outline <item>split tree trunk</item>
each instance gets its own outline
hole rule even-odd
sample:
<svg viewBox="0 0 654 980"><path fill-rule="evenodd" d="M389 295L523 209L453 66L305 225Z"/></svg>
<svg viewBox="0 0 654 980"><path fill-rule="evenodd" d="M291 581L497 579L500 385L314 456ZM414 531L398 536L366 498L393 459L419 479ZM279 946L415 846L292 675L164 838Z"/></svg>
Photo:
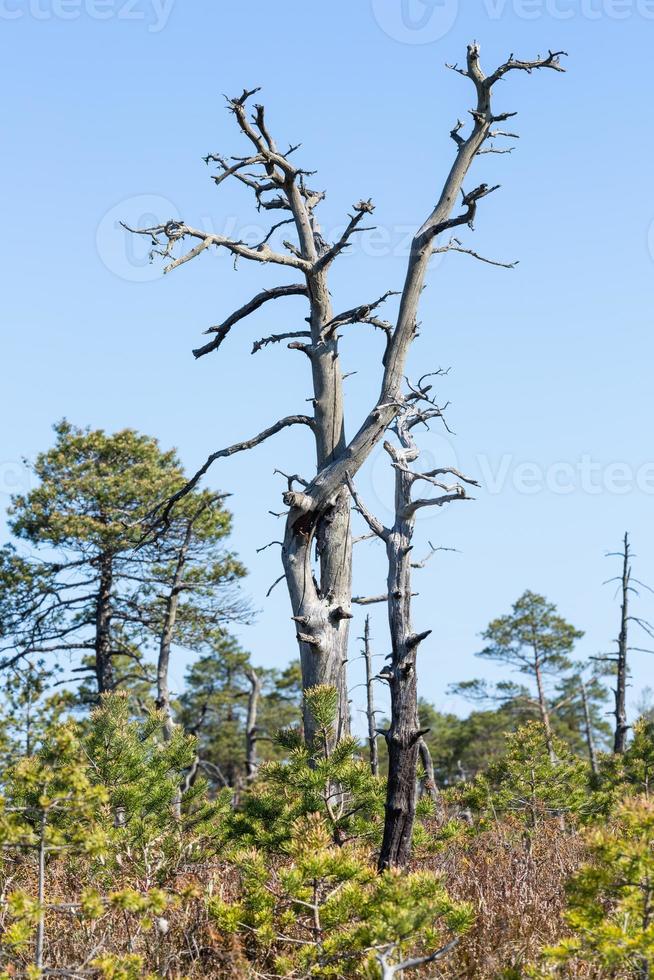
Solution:
<svg viewBox="0 0 654 980"><path fill-rule="evenodd" d="M297 632L304 689L324 683L339 691L339 714L335 740L349 731L349 714L345 668L350 617L352 546L346 485L370 456L400 409L407 354L415 336L419 301L437 237L465 225L472 227L479 201L497 188L483 183L465 194L462 185L475 158L489 139L513 135L492 128L513 114L492 112L491 97L493 86L509 72L545 68L561 71L558 52L529 62L511 58L487 77L481 68L478 44L468 45L466 67L457 70L473 84L476 96L470 134L463 138L460 123L451 132L457 152L434 209L414 235L396 322L386 324L370 314L387 296L333 317L327 277L333 262L363 228L360 221L374 210L370 201L357 202L343 235L331 245L322 240L314 212L324 195L307 187L308 172L298 167L278 147L269 130L263 106L255 104L250 117L248 101L255 92L247 91L227 103L241 132L249 140L251 157L226 158L213 154L206 158L220 167L215 183L231 178L252 189L259 210L285 211L296 231L297 242L283 242L284 252L272 249L269 242L277 223L257 248L174 220L158 226L131 230L161 244L161 254L170 257L174 246L189 239L194 246L168 263L168 272L212 247L225 250L232 256L296 271L301 281L263 291L212 329L213 340L193 352L197 358L219 348L233 326L270 300L289 295L305 295L309 302L308 330L292 331L260 340L253 350L289 338L309 336L309 343L292 341L288 347L303 352L310 360L313 385L313 416L288 416L254 437L213 454L188 485L193 487L215 459L252 448L289 425L310 425L315 437L317 465L312 481L291 477L284 501L289 509L281 554ZM387 340L380 393L356 435L346 443L344 425L342 376L338 354L338 329L354 323L368 323L385 331ZM310 743L315 735L313 720L305 709L305 736ZM319 568L315 579L310 553L315 541ZM458 248L457 238L440 249ZM304 489L292 490L295 481Z"/></svg>

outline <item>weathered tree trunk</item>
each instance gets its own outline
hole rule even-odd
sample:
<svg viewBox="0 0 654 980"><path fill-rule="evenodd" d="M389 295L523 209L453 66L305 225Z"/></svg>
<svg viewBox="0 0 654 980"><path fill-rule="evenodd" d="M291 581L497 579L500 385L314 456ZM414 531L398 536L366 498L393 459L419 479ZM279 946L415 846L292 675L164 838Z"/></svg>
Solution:
<svg viewBox="0 0 654 980"><path fill-rule="evenodd" d="M410 859L417 793L417 760L422 732L419 727L416 664L416 656L419 643L428 634L414 635L411 623L411 550L416 513L407 513L413 480L402 468L418 454L395 452L395 495L396 521L385 541L389 567L387 584L389 625L391 640L391 668L384 674L390 686L391 706L391 723L385 735L388 753L388 776L384 833L379 859L379 868L404 867Z"/></svg>
<svg viewBox="0 0 654 980"><path fill-rule="evenodd" d="M248 697L246 725L246 778L251 781L255 777L258 765L257 756L257 721L258 703L261 691L261 682L258 675L254 669L250 667L245 672L250 685L250 691Z"/></svg>
<svg viewBox="0 0 654 980"><path fill-rule="evenodd" d="M374 673L372 665L372 655L370 643L370 618L366 615L363 640L364 644L362 654L364 658L365 666L366 704L370 766L372 774L376 776L379 774L379 763L375 714L374 689Z"/></svg>
<svg viewBox="0 0 654 980"><path fill-rule="evenodd" d="M626 692L628 673L628 633L629 613L628 609L631 572L630 559L630 548L628 535L626 532L624 536L622 557L623 561L621 580L621 623L618 641L618 649L616 669L615 714L614 754L623 754L626 748L628 728L626 709Z"/></svg>
<svg viewBox="0 0 654 980"><path fill-rule="evenodd" d="M528 63L511 58L487 77L481 69L478 44L468 45L466 69L456 69L473 83L476 97L472 128L466 139L460 133L461 123L451 131L458 150L436 205L413 239L397 319L393 326L371 314L390 295L333 316L327 277L333 262L363 228L362 219L374 210L370 201L357 202L343 235L331 245L322 240L314 212L325 194L311 190L306 183L307 171L296 166L277 146L268 129L263 106L255 105L252 116L247 115L251 90L229 101L229 108L250 145L250 156L227 159L215 154L206 158L221 168L214 178L217 185L230 177L252 189L259 210L281 210L290 216L280 223L293 225L298 241L282 243L285 251L272 250L269 241L277 223L257 248L174 220L155 227L134 230L161 244L161 253L169 257L175 244L191 239L193 247L170 262L165 271L178 267L212 246L247 260L294 270L302 281L264 290L210 331L215 337L193 353L197 358L219 348L233 326L270 300L292 295L304 295L309 301L308 329L281 333L256 342L252 352L289 338L308 338L308 342L292 340L288 348L301 351L310 361L313 386L313 417L296 415L281 420L252 438L212 454L188 486L194 486L214 460L252 448L289 425L310 425L316 443L316 473L310 481L294 475L283 498L288 510L282 550L282 559L299 646L304 689L323 683L337 688L341 702L335 739L349 731L349 714L345 668L351 612L351 535L346 483L366 461L401 408L406 359L416 332L418 304L437 237L464 225L472 226L479 201L497 188L482 184L465 194L461 186L474 160L488 139L511 135L492 128L511 114L494 115L491 105L492 86L511 70L529 71L545 68L561 71L558 52ZM387 341L379 396L356 435L346 443L344 423L342 377L338 354L338 330L354 323L366 323L385 331ZM305 736L310 743L315 735L313 720L305 709ZM476 255L453 239L440 250L454 249ZM310 554L315 541L319 568L315 577ZM461 212L452 216L462 195ZM293 490L294 481L303 489Z"/></svg>
<svg viewBox="0 0 654 980"><path fill-rule="evenodd" d="M100 576L96 604L95 657L95 668L97 683L97 690L99 695L112 691L114 687L114 677L112 660L111 615L111 594L113 582L113 569L112 558L110 554L103 554L99 556Z"/></svg>
<svg viewBox="0 0 654 980"><path fill-rule="evenodd" d="M180 596L183 585L185 565L192 537L194 519L189 519L186 530L176 561L171 585L166 601L158 653L156 678L157 688L156 707L164 713L163 732L165 740L169 741L172 737L174 725L170 700L169 679L170 656L179 605Z"/></svg>
<svg viewBox="0 0 654 980"><path fill-rule="evenodd" d="M420 758L425 774L423 789L424 794L428 795L433 801L437 801L440 795L436 781L433 762L429 748L424 738L420 738L419 749Z"/></svg>
<svg viewBox="0 0 654 980"><path fill-rule="evenodd" d="M385 736L388 753L388 773L384 831L378 864L380 870L406 866L410 858L417 797L417 761L425 731L419 727L416 658L419 645L431 632L414 633L411 620L413 539L417 510L426 507L438 507L455 500L468 499L462 483L449 485L443 482L443 475L452 474L465 483L477 484L453 469L437 469L422 474L410 468L419 455L410 431L418 424L428 425L431 419L442 416L442 411L428 395L430 387L419 384L411 387L411 393L396 420L394 428L400 446L385 441L384 447L391 459L395 474L395 519L392 527L386 528L362 504L350 479L349 487L357 508L372 531L384 541L388 562L387 593L386 597L391 641L390 663L380 674L389 683L391 702L391 722ZM413 486L420 480L438 488L443 494L431 498L413 499Z"/></svg>

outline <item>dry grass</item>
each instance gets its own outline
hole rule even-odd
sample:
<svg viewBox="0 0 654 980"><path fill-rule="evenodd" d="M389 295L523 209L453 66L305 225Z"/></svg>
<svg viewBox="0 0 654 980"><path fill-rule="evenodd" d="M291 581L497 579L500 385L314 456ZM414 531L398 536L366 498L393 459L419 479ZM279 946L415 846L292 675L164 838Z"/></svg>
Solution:
<svg viewBox="0 0 654 980"><path fill-rule="evenodd" d="M435 975L433 966L427 977L488 979L519 976L520 966L535 960L541 947L558 939L564 932L562 917L565 901L565 883L584 858L583 842L577 833L562 831L557 821L544 822L532 839L517 826L504 822L466 840L454 842L442 851L418 862L442 873L452 897L471 902L477 913L475 926ZM168 980L215 980L256 977L238 940L217 930L206 910L207 895L233 896L237 885L234 868L227 864L216 862L176 873L163 887L179 896L178 906L165 913L165 922L144 928L133 915L112 909L96 921L83 923L74 912L51 911L48 915L46 953L48 967L69 976L98 976L87 964L97 953L141 954L149 971ZM93 883L85 881L81 868L68 867L61 861L49 876L49 902L76 903L83 888ZM18 868L9 890L21 886L33 894L35 882L32 869ZM133 879L128 871L106 883L108 891L129 887L138 889L147 883ZM13 966L20 977L30 959ZM580 972L569 975L590 980L593 974ZM0 934L7 912L0 910Z"/></svg>
<svg viewBox="0 0 654 980"><path fill-rule="evenodd" d="M541 948L558 940L564 933L565 884L584 859L584 845L579 833L562 830L557 819L542 822L536 834L529 837L519 825L504 821L462 843L455 844L428 862L429 866L443 872L451 896L470 902L476 910L476 921L472 930L461 942L442 970L442 976L449 978L494 978L520 975L520 968L536 959Z"/></svg>

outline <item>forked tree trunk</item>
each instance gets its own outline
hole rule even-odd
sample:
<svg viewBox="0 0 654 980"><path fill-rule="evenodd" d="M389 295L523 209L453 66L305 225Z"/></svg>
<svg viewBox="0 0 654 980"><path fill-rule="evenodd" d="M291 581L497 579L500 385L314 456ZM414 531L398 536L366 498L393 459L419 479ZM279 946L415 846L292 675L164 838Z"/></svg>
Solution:
<svg viewBox="0 0 654 980"><path fill-rule="evenodd" d="M282 552L282 558L300 650L303 689L323 683L337 688L340 701L336 740L350 729L345 669L351 604L352 550L347 480L354 476L381 440L400 409L407 354L415 336L419 301L437 238L462 226L472 226L480 200L497 188L482 183L466 194L462 186L471 165L488 140L509 135L493 128L512 114L492 112L492 87L510 71L546 68L561 71L558 52L529 62L511 58L487 77L481 69L478 44L468 45L466 67L457 70L473 84L476 96L470 133L463 138L460 123L451 132L457 152L435 206L412 241L396 323L384 323L371 313L390 295L333 316L328 280L331 265L364 227L361 221L374 210L370 200L356 203L342 236L330 245L323 240L314 213L325 194L307 186L308 172L295 165L289 153L280 151L269 130L263 106L255 104L250 117L248 101L255 92L247 91L227 103L248 143L251 156L229 159L213 154L206 158L220 168L214 179L217 185L230 178L252 189L258 209L286 212L282 224L293 224L296 241L283 243L284 251L274 250L269 244L275 225L257 248L174 220L152 228L131 229L161 244L161 254L171 257L174 245L189 240L193 247L170 262L165 271L181 266L210 247L226 250L230 255L295 272L300 282L264 290L210 330L214 339L194 351L197 358L218 349L234 326L271 299L303 294L309 302L308 328L266 337L254 344L253 352L286 339L304 337L287 345L308 357L311 366L313 416L287 416L254 437L212 454L188 486L194 486L214 460L252 448L289 425L310 425L315 440L317 465L313 479L291 477L284 501L288 509ZM338 353L339 329L364 322L384 331L387 339L379 396L353 439L345 441L342 376ZM316 734L310 712L304 711L305 736L310 743ZM310 554L315 543L319 567L315 576ZM456 238L440 248L461 250Z"/></svg>

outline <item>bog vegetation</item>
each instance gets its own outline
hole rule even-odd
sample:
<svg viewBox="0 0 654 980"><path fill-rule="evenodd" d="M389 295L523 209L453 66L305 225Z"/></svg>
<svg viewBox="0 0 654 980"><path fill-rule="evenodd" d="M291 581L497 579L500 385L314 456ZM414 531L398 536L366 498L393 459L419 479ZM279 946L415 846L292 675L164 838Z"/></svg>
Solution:
<svg viewBox="0 0 654 980"><path fill-rule="evenodd" d="M230 978L625 978L650 978L654 962L654 712L645 691L638 716L628 717L630 657L647 655L647 594L633 574L628 534L616 555L616 642L590 661L578 659L579 624L568 623L550 599L527 589L483 631L478 657L501 667L500 682L464 678L454 689L473 703L467 718L442 713L419 696L420 648L431 632L412 626L413 580L438 548L417 559L416 512L466 499L475 481L451 468L420 469L418 434L446 421L429 376L405 378L406 356L416 337L418 303L431 254L446 250L482 257L445 232L472 224L479 202L496 188L483 183L466 193L462 185L475 158L514 136L500 127L512 114L491 107L492 89L506 75L561 71L560 52L528 62L513 58L484 75L477 44L469 46L465 67L450 66L472 83L475 99L470 134L459 121L451 131L456 156L435 209L415 235L395 322L379 319L378 309L392 294L335 315L327 274L374 207L360 200L340 240L323 240L315 213L325 194L308 188L309 173L278 149L260 104L248 115L252 91L227 102L250 153L228 159L210 153L216 185L234 179L253 192L259 209L286 212L257 247L174 222L139 230L174 268L212 247L292 272L302 281L266 289L221 323L196 357L217 350L235 325L272 299L301 295L308 303L307 329L261 338L253 352L285 340L309 360L314 414L288 416L241 443L214 452L200 472L189 478L176 454L132 429L113 433L56 423L53 444L34 459L32 489L13 498L7 517L10 537L0 556L0 977L111 980ZM285 478L282 562L299 657L289 649L274 669L265 668L233 638L235 626L253 618L226 498L199 483L210 465L297 425L307 428L316 442L315 462L299 453L298 473ZM385 337L380 395L357 434L347 443L338 332L355 323L372 326ZM381 667L363 622L366 732L351 732L346 664L354 654L349 622L373 601L388 608L388 654ZM395 518L386 528L359 497L355 476L382 440L395 480ZM352 594L353 544L362 537L376 538L387 567L387 592L376 597ZM296 239L275 244L280 225L292 225ZM352 513L363 533L351 535Z"/></svg>

